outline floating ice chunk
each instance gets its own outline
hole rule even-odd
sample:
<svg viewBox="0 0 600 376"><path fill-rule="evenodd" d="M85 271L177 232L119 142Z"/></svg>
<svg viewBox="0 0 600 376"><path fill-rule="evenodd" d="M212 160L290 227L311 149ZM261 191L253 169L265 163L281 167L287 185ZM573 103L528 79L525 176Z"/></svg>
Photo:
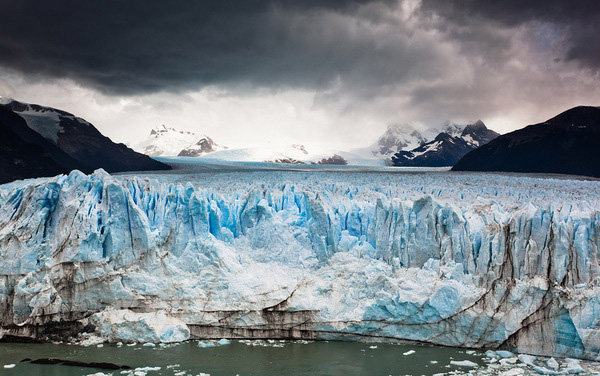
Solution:
<svg viewBox="0 0 600 376"><path fill-rule="evenodd" d="M514 368L507 371L500 373L500 376L514 376L521 375L525 373L525 370L521 368Z"/></svg>
<svg viewBox="0 0 600 376"><path fill-rule="evenodd" d="M565 374L567 373L560 372L546 368L541 366L533 365L532 367L538 374L545 375L560 375Z"/></svg>
<svg viewBox="0 0 600 376"><path fill-rule="evenodd" d="M96 372L98 373L88 374L85 376L111 376L112 374L100 372Z"/></svg>
<svg viewBox="0 0 600 376"><path fill-rule="evenodd" d="M149 366L145 367L139 367L135 368L135 371L142 371L146 372L153 371L160 371L161 369L161 367L160 366L152 367Z"/></svg>
<svg viewBox="0 0 600 376"><path fill-rule="evenodd" d="M516 356L512 353L512 352L504 350L498 350L497 349L496 354L502 358L511 358Z"/></svg>
<svg viewBox="0 0 600 376"><path fill-rule="evenodd" d="M376 349L379 347L377 345L373 345L368 347L371 349Z"/></svg>
<svg viewBox="0 0 600 376"><path fill-rule="evenodd" d="M209 348L216 347L216 346L215 342L209 342L199 341L198 343L198 347L203 348Z"/></svg>
<svg viewBox="0 0 600 376"><path fill-rule="evenodd" d="M499 357L495 351L491 350L487 350L485 353L485 357L486 356L489 358L495 359L499 358Z"/></svg>
<svg viewBox="0 0 600 376"><path fill-rule="evenodd" d="M153 372L160 371L161 369L161 367L152 367L149 366L145 367L138 367L134 369L134 375L137 376L144 376L149 372Z"/></svg>
<svg viewBox="0 0 600 376"><path fill-rule="evenodd" d="M471 367L473 368L478 367L478 364L468 360L457 361L453 360L450 363L451 365L463 367Z"/></svg>
<svg viewBox="0 0 600 376"><path fill-rule="evenodd" d="M581 366L579 360L570 358L566 358L566 366L564 370L568 373L571 374L576 374L583 373L585 372L583 368Z"/></svg>
<svg viewBox="0 0 600 376"><path fill-rule="evenodd" d="M536 357L531 355L523 354L519 354L518 357L519 361L520 361L525 364L531 366L533 366L536 359Z"/></svg>
<svg viewBox="0 0 600 376"><path fill-rule="evenodd" d="M503 358L499 361L501 365L504 365L515 364L518 362L518 358L517 357L513 357L511 358Z"/></svg>
<svg viewBox="0 0 600 376"><path fill-rule="evenodd" d="M413 350L409 350L409 351L403 353L403 355L407 356L415 353L417 351Z"/></svg>
<svg viewBox="0 0 600 376"><path fill-rule="evenodd" d="M549 368L554 370L558 370L559 368L559 363L552 357L549 359L548 359L546 363Z"/></svg>
<svg viewBox="0 0 600 376"><path fill-rule="evenodd" d="M157 346L155 344L150 342L147 342L142 345L145 347L153 347Z"/></svg>
<svg viewBox="0 0 600 376"><path fill-rule="evenodd" d="M225 345L229 345L231 343L230 340L226 339L220 339L217 343L217 345L221 346Z"/></svg>
<svg viewBox="0 0 600 376"><path fill-rule="evenodd" d="M8 368L6 369L14 368L15 366L15 364L7 364L2 367L4 368Z"/></svg>

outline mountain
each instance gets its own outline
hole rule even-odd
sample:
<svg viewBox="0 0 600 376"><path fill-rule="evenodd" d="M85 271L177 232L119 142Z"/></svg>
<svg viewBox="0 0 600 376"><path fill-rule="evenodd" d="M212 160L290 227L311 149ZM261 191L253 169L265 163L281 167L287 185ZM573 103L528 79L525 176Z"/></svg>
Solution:
<svg viewBox="0 0 600 376"><path fill-rule="evenodd" d="M13 131L7 123L6 118L13 114L7 110L0 106L0 134L3 134L0 138L0 184L12 181L18 179L23 179L44 176L51 176L61 174L70 171L53 158L52 153L40 146L26 141ZM23 119L19 120L24 123Z"/></svg>
<svg viewBox="0 0 600 376"><path fill-rule="evenodd" d="M228 149L226 147L222 147L214 142L211 138L207 136L203 136L200 140L193 144L186 147L179 152L178 156L191 157L196 157L200 156L220 150Z"/></svg>
<svg viewBox="0 0 600 376"><path fill-rule="evenodd" d="M376 157L388 159L390 157L394 154L402 150L410 150L421 145L427 141L426 137L423 135L410 124L394 124L388 126L384 134L373 144L365 149L361 149L362 153L371 157Z"/></svg>
<svg viewBox="0 0 600 376"><path fill-rule="evenodd" d="M227 148L217 144L209 137L205 135L198 135L192 132L178 130L172 127L162 126L152 129L147 139L133 146L134 149L141 153L151 156L180 156L195 157Z"/></svg>
<svg viewBox="0 0 600 376"><path fill-rule="evenodd" d="M169 166L137 153L122 144L116 144L102 134L90 123L67 112L53 108L19 102L8 98L0 98L0 122L3 140L1 144L3 149L1 182L7 182L12 180L32 177L49 176L77 169L88 173L101 167L109 172L169 169Z"/></svg>
<svg viewBox="0 0 600 376"><path fill-rule="evenodd" d="M334 154L333 156L321 159L320 161L316 162L316 164L327 165L346 165L348 164L347 160L338 154Z"/></svg>
<svg viewBox="0 0 600 376"><path fill-rule="evenodd" d="M426 142L430 142L434 140L440 133L445 133L453 137L460 137L463 131L466 126L463 124L458 124L450 121L446 121L442 126L438 126L427 128L426 130L421 132L426 140ZM405 149L405 151L409 151L413 149Z"/></svg>
<svg viewBox="0 0 600 376"><path fill-rule="evenodd" d="M542 123L531 125L516 131L501 136L487 144L467 154L454 166L453 170L460 171L496 171L573 174L600 177L600 107L580 106L568 110Z"/></svg>
<svg viewBox="0 0 600 376"><path fill-rule="evenodd" d="M489 142L498 136L496 132L487 128L480 119L476 123L463 126L451 123L447 123L443 131L436 136L435 139L409 151L400 151L392 156L392 164L395 166L409 166L413 167L417 166L432 167L452 166L466 154L470 151L480 146Z"/></svg>
<svg viewBox="0 0 600 376"><path fill-rule="evenodd" d="M480 120L479 120L473 124L469 124L463 129L459 137L466 141L467 143L476 147L483 145L488 143L500 135L496 132L487 128L484 123Z"/></svg>
<svg viewBox="0 0 600 376"><path fill-rule="evenodd" d="M136 150L141 153L151 156L176 156L185 148L196 143L200 137L193 132L185 131L181 131L174 128L162 125L153 129L152 129L147 139L137 144L132 146Z"/></svg>

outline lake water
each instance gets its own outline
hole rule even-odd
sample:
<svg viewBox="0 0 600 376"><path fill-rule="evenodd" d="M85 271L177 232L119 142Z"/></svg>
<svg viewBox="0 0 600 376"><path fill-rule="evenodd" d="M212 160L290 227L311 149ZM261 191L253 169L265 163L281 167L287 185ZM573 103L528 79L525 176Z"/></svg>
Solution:
<svg viewBox="0 0 600 376"><path fill-rule="evenodd" d="M515 356L502 358L493 353L456 348L410 344L310 341L253 340L249 341L234 341L220 345L218 341L193 341L177 344L147 347L142 344L120 345L105 345L86 347L62 344L22 344L0 343L0 375L55 376L93 375L98 376L115 375L151 376L158 375L178 376L261 375L267 376L328 375L446 375L451 376L466 375L507 376L538 375L541 369L548 372L549 358L527 356L531 361L528 365L523 363ZM600 363L560 359L550 359L561 368L556 374L578 373L585 375L596 375L600 373ZM54 358L67 361L112 363L121 366L128 366L132 369L110 370L86 367L68 366L60 364L32 364L27 358L31 360ZM572 368L572 362L576 362L576 369Z"/></svg>
<svg viewBox="0 0 600 376"><path fill-rule="evenodd" d="M105 345L101 347L85 347L68 345L38 344L0 344L0 375L28 375L69 376L94 374L98 372L117 375L122 374L121 370L115 371L59 365L40 365L20 361L24 359L56 358L88 362L106 362L133 367L160 367L160 370L138 370L139 374L146 372L148 376L157 375L197 375L201 373L213 375L365 375L430 375L465 368L449 365L452 360L469 360L483 366L485 365L483 353L461 349L430 346L362 343L350 342L233 341L227 345L204 348L198 346L198 340L180 344L154 347ZM1 368L8 364L15 364L15 368Z"/></svg>

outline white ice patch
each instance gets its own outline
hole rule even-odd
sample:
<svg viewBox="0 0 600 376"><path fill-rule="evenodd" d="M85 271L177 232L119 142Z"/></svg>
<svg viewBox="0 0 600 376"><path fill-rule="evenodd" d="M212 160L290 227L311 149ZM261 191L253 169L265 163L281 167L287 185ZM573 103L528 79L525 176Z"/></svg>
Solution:
<svg viewBox="0 0 600 376"><path fill-rule="evenodd" d="M96 327L96 332L103 338L110 342L123 341L128 342L135 341L157 343L181 342L189 339L190 333L189 329L185 323L178 319L169 316L163 312L141 313L137 313L127 310L107 309L103 311L95 314L90 318L90 322Z"/></svg>
<svg viewBox="0 0 600 376"><path fill-rule="evenodd" d="M211 340L213 341L199 341L198 343L198 347L203 348L210 348L218 346L222 346L229 345L231 342L227 339L221 339L217 341Z"/></svg>
<svg viewBox="0 0 600 376"><path fill-rule="evenodd" d="M28 110L21 112L17 112L18 115L22 117L30 128L55 144L58 142L59 137L59 133L63 132L64 128L60 124L60 114L52 110L40 111L35 111L30 108Z"/></svg>
<svg viewBox="0 0 600 376"><path fill-rule="evenodd" d="M4 97L0 96L0 105L5 105L9 104L15 100L13 99L8 97Z"/></svg>
<svg viewBox="0 0 600 376"><path fill-rule="evenodd" d="M478 364L474 362L467 360L457 361L454 360L450 361L451 366L452 365L462 367L471 367L473 368L478 367Z"/></svg>

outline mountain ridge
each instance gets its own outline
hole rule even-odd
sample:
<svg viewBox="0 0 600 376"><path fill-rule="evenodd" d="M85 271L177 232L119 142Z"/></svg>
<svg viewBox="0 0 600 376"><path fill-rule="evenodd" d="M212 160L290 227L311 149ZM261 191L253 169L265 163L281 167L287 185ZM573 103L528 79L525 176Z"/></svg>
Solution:
<svg viewBox="0 0 600 376"><path fill-rule="evenodd" d="M444 130L438 134L433 140L425 143L414 149L405 151L401 151L395 154L391 157L392 165L396 166L425 167L439 167L452 166L466 154L470 151L490 141L498 136L498 133L488 128L480 119L474 123L463 126L452 123L446 123Z"/></svg>
<svg viewBox="0 0 600 376"><path fill-rule="evenodd" d="M578 106L567 110L541 123L529 125L501 136L478 149L467 154L452 168L456 171L494 171L544 173L560 173L600 177L600 108L591 106Z"/></svg>
<svg viewBox="0 0 600 376"><path fill-rule="evenodd" d="M68 112L50 107L20 102L10 98L1 97L0 102L0 120L4 134L19 146L11 150L9 145L5 145L4 168L13 172L3 174L1 181L6 182L26 177L52 176L58 173L67 173L74 169L89 173L99 168L112 172L143 170L159 170L170 169L170 167L147 156L135 152L123 144L116 144L103 135L90 123ZM11 153L17 153L13 156L19 160L27 161L26 165L35 172L14 170L15 164L11 162ZM24 154L29 147L32 154L29 158ZM39 165L47 168L35 168L36 159Z"/></svg>

